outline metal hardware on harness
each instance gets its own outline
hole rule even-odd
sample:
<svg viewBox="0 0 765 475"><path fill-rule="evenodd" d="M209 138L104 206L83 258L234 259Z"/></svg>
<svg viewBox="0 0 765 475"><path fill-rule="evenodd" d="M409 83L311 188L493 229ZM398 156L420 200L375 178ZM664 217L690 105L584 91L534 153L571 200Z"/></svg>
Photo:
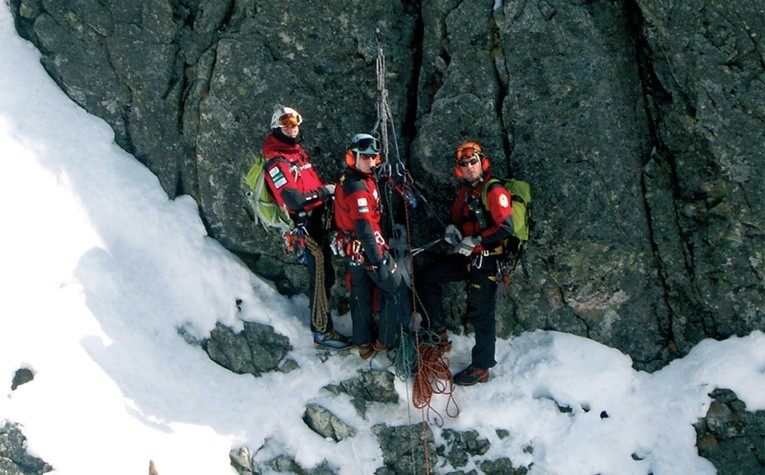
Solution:
<svg viewBox="0 0 765 475"><path fill-rule="evenodd" d="M334 231L329 234L330 238L330 242L329 245L332 252L335 256L342 257L346 257L348 250L348 238L344 232L340 231Z"/></svg>
<svg viewBox="0 0 765 475"><path fill-rule="evenodd" d="M480 200L474 200L468 204L468 208L472 211L479 229L483 230L487 228L487 223L482 204L481 204Z"/></svg>
<svg viewBox="0 0 765 475"><path fill-rule="evenodd" d="M375 230L374 235L376 242L383 250L387 250L388 246L381 234L377 231L376 232Z"/></svg>
<svg viewBox="0 0 765 475"><path fill-rule="evenodd" d="M307 255L305 238L306 232L304 226L297 226L284 233L283 238L284 236L285 252L288 254L292 255L296 263L303 265L307 264Z"/></svg>
<svg viewBox="0 0 765 475"><path fill-rule="evenodd" d="M364 262L364 258L362 252L362 245L361 241L357 239L353 239L349 244L350 252L345 253L351 260L351 265L360 265Z"/></svg>
<svg viewBox="0 0 765 475"><path fill-rule="evenodd" d="M385 162L375 167L375 175L380 179L384 178L388 178L392 176L392 167L389 162Z"/></svg>
<svg viewBox="0 0 765 475"><path fill-rule="evenodd" d="M483 264L483 260L484 256L483 252L481 252L474 257L470 265L476 269L481 269Z"/></svg>

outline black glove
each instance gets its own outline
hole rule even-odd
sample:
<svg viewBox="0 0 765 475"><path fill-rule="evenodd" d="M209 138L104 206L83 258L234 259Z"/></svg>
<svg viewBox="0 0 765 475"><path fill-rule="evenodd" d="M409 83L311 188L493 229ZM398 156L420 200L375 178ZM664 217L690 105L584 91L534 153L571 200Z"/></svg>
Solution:
<svg viewBox="0 0 765 475"><path fill-rule="evenodd" d="M395 292L400 286L402 279L402 274L395 261L390 254L386 251L382 260L377 265L371 276L377 285L383 290L390 293Z"/></svg>

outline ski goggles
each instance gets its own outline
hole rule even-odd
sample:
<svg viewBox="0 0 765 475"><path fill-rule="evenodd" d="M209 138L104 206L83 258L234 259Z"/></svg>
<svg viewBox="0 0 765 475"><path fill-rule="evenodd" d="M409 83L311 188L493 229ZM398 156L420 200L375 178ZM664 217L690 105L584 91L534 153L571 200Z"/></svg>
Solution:
<svg viewBox="0 0 765 475"><path fill-rule="evenodd" d="M279 123L281 127L292 128L299 126L302 122L302 118L299 114L295 114L290 113L282 115L279 119Z"/></svg>
<svg viewBox="0 0 765 475"><path fill-rule="evenodd" d="M477 164L479 162L479 158L474 157L467 160L460 160L458 161L458 165L463 168Z"/></svg>
<svg viewBox="0 0 765 475"><path fill-rule="evenodd" d="M380 143L376 138L362 138L355 142L354 145L353 150L362 155L379 155Z"/></svg>
<svg viewBox="0 0 765 475"><path fill-rule="evenodd" d="M470 146L466 146L468 147L461 148L456 151L456 159L459 161L464 159L468 159L480 153L481 151L480 149Z"/></svg>

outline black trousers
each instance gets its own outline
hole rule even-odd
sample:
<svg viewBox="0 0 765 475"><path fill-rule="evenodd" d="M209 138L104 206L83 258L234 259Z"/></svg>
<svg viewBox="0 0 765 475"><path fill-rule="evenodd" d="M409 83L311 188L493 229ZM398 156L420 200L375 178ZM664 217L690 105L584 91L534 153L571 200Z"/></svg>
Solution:
<svg viewBox="0 0 765 475"><path fill-rule="evenodd" d="M350 300L351 314L353 327L352 340L355 345L371 344L376 339L387 346L392 347L398 343L398 338L402 325L406 326L411 316L411 297L408 288L403 283L395 289L377 285L376 270L368 269L363 265L349 265L351 283ZM374 314L375 306L374 298L375 291L377 291L377 321Z"/></svg>
<svg viewBox="0 0 765 475"><path fill-rule="evenodd" d="M475 344L472 349L472 364L480 368L487 369L495 366L496 330L495 316L498 268L497 257L473 255L469 257L454 254L445 256L433 265L428 267L427 272L422 272L418 288L423 307L429 322L430 329L437 331L446 330L446 325L443 307L443 284L448 282L465 281L467 286L467 300L466 319L472 324L475 334Z"/></svg>

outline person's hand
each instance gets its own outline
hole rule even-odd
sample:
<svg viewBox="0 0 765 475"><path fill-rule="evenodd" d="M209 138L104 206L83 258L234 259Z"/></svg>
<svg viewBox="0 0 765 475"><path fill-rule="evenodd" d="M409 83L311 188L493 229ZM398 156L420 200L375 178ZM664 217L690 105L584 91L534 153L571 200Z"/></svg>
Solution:
<svg viewBox="0 0 765 475"><path fill-rule="evenodd" d="M468 236L462 239L457 247L456 251L460 254L465 256L469 256L477 245L480 244L481 240L480 236L477 237Z"/></svg>
<svg viewBox="0 0 765 475"><path fill-rule="evenodd" d="M328 185L324 185L324 188L330 196L334 195L335 193L335 191L336 185L332 184L326 184Z"/></svg>
<svg viewBox="0 0 765 475"><path fill-rule="evenodd" d="M376 265L373 280L375 280L377 285L387 292L392 293L400 286L402 279L402 273L395 260L390 254L386 251L383 259Z"/></svg>
<svg viewBox="0 0 765 475"><path fill-rule="evenodd" d="M444 235L444 240L449 244L454 247L458 245L462 239L462 235L461 233L454 224L449 224L446 228Z"/></svg>

